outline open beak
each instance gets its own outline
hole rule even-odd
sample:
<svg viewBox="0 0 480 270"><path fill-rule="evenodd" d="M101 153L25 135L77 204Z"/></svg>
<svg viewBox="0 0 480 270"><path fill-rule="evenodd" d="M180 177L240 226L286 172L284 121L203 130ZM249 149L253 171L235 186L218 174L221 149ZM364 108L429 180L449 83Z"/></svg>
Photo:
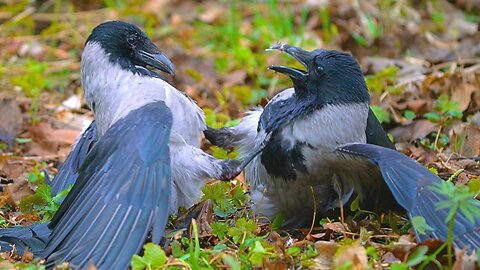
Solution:
<svg viewBox="0 0 480 270"><path fill-rule="evenodd" d="M308 63L314 59L311 53L300 48L288 45L289 44L277 44L272 46L268 50L278 50L286 53L290 55L300 62L304 67L308 69ZM307 77L309 72L298 69L290 67L272 65L267 68L275 71L288 75L293 78L298 79L303 79Z"/></svg>
<svg viewBox="0 0 480 270"><path fill-rule="evenodd" d="M142 64L150 66L158 69L162 71L171 75L174 75L175 71L175 67L169 58L162 52L152 43L152 44L143 48L138 48L137 53L137 58Z"/></svg>

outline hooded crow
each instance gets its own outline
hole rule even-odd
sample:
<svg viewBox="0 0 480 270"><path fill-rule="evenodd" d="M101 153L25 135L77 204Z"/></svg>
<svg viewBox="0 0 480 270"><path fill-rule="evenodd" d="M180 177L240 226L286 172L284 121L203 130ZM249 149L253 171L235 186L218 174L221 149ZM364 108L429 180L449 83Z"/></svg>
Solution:
<svg viewBox="0 0 480 270"><path fill-rule="evenodd" d="M201 188L208 178L221 178L234 166L238 166L238 162L217 160L199 149L202 132L206 127L203 113L196 103L171 85L155 68L171 75L175 69L169 58L155 46L147 35L135 25L119 21L110 21L98 25L87 39L81 62L81 78L87 104L94 112L95 120L81 136L51 185L54 194L74 183L72 189L49 224L39 224L28 227L16 227L0 231L0 243L3 248L8 248L8 244L14 244L21 253L27 246L38 256L47 259L47 267L51 267L60 262L69 262L73 268L86 268L91 262L99 269L126 269L133 255L139 252L149 233L156 244L160 241L169 215L177 212L180 206L189 207L199 199Z"/></svg>
<svg viewBox="0 0 480 270"><path fill-rule="evenodd" d="M293 88L282 91L269 101L265 108L248 112L237 127L205 130L205 135L213 144L224 147L238 147L244 163L225 176L230 180L244 169L246 178L250 185L251 198L254 204L253 209L257 214L271 219L281 213L285 219L284 227L296 227L311 222L314 209L320 214L345 204L358 194L365 208L376 209L395 209L401 206L407 211L410 218L422 215L432 228L424 235L415 229L418 240L434 238L443 240L447 238L448 227L444 222L449 210L436 210L435 204L447 198L432 191L429 187L443 181L413 160L394 150L394 146L369 107L369 93L358 63L351 55L339 51L319 49L310 52L285 44L278 44L270 48L290 54L307 69L304 70L283 66L270 66L269 69L289 76L293 83ZM480 248L480 216L470 221L460 212L455 220L454 232L456 245L462 248L467 246Z"/></svg>

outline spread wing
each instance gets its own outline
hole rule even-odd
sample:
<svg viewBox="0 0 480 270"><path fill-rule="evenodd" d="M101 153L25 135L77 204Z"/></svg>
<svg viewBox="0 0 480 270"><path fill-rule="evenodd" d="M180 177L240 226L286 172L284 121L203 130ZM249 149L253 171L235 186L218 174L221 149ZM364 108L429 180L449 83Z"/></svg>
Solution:
<svg viewBox="0 0 480 270"><path fill-rule="evenodd" d="M446 196L435 191L430 187L441 184L444 181L414 160L394 150L370 144L348 144L336 148L340 153L354 158L351 162L367 160L378 167L386 184L392 193L395 199L408 213L410 220L417 216L423 216L427 223L433 228L422 235L415 227L415 232L418 240L423 241L427 239L437 239L446 240L448 233L448 225L444 222L450 209L436 209L436 205L440 202L447 200ZM480 249L480 217L475 217L473 222L469 221L462 211L459 211L456 216L453 229L454 243L457 247L462 248L466 247L472 250ZM480 206L480 201L471 198L471 202Z"/></svg>
<svg viewBox="0 0 480 270"><path fill-rule="evenodd" d="M79 173L79 169L83 163L88 153L93 146L97 142L96 133L96 124L94 120L87 129L86 129L72 149L66 160L59 170L57 174L50 185L51 187L52 195L54 196L69 186L74 184L77 178Z"/></svg>
<svg viewBox="0 0 480 270"><path fill-rule="evenodd" d="M55 263L67 261L75 268L85 268L92 263L99 269L126 269L133 255L139 252L149 232L152 231L152 241L159 243L168 218L170 197L172 185L168 144L173 116L162 100L141 107L115 123L98 141L89 152L80 168L77 181L52 220L50 226L52 230L51 237L42 256L47 258L47 267L52 267Z"/></svg>
<svg viewBox="0 0 480 270"><path fill-rule="evenodd" d="M366 133L366 140L368 144L372 144L381 146L392 149L395 149L395 145L391 142L388 136L382 127L380 123L376 117L371 109L372 108L369 108L369 112L367 120Z"/></svg>
<svg viewBox="0 0 480 270"><path fill-rule="evenodd" d="M0 251L3 252L12 250L12 246L15 245L16 250L19 255L23 254L27 249L37 255L44 250L47 241L51 232L47 225L50 223L40 223L29 226L18 226L2 229L0 231Z"/></svg>

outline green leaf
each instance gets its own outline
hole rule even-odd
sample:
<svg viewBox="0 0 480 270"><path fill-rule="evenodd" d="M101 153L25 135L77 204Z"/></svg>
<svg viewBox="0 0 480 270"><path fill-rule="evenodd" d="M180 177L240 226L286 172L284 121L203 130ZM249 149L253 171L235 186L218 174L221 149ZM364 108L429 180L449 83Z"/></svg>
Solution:
<svg viewBox="0 0 480 270"><path fill-rule="evenodd" d="M272 223L271 224L272 229L275 230L279 230L284 222L284 217L283 213L278 213L275 217Z"/></svg>
<svg viewBox="0 0 480 270"><path fill-rule="evenodd" d="M226 237L228 230L230 226L227 223L223 222L213 222L211 225L212 231L219 239L223 239Z"/></svg>
<svg viewBox="0 0 480 270"><path fill-rule="evenodd" d="M387 111L380 107L375 105L374 104L371 108L373 112L381 124L382 123L389 123L390 121L390 115Z"/></svg>
<svg viewBox="0 0 480 270"><path fill-rule="evenodd" d="M28 175L28 179L31 183L35 183L37 182L39 178L37 174L33 173L29 173Z"/></svg>
<svg viewBox="0 0 480 270"><path fill-rule="evenodd" d="M229 266L228 269L235 270L240 270L241 268L241 266L239 262L232 256L226 255L227 256L223 257L223 262L227 265Z"/></svg>
<svg viewBox="0 0 480 270"><path fill-rule="evenodd" d="M245 218L240 218L236 220L236 222L235 226L229 228L227 233L233 240L237 244L242 242L244 238L246 239L254 236L255 234L257 225L254 220L250 219L248 220Z"/></svg>
<svg viewBox="0 0 480 270"><path fill-rule="evenodd" d="M433 112L428 112L430 113L427 113L423 115L424 117L432 122L436 123L440 121L441 118L440 117L437 113Z"/></svg>
<svg viewBox="0 0 480 270"><path fill-rule="evenodd" d="M352 36L355 41L360 45L366 47L368 46L368 41L362 36L356 33L352 33Z"/></svg>
<svg viewBox="0 0 480 270"><path fill-rule="evenodd" d="M410 254L407 259L406 264L408 267L412 267L417 265L422 262L428 258L426 255L428 251L428 247L426 246L419 246L411 253Z"/></svg>
<svg viewBox="0 0 480 270"><path fill-rule="evenodd" d="M471 192L475 193L477 196L480 192L480 176L475 178L470 179L467 185Z"/></svg>
<svg viewBox="0 0 480 270"><path fill-rule="evenodd" d="M247 199L247 195L244 190L240 184L237 184L233 189L231 193L232 194L233 202L237 208L239 208L243 207L245 202Z"/></svg>
<svg viewBox="0 0 480 270"><path fill-rule="evenodd" d="M153 243L148 243L144 245L144 253L143 257L137 256L139 255L134 255L131 262L132 270L142 270L146 268L149 269L161 269L166 264L167 260L166 254L161 247Z"/></svg>
<svg viewBox="0 0 480 270"><path fill-rule="evenodd" d="M182 248L181 244L177 241L173 241L171 247L172 245L172 255L176 258L178 258L184 255L185 253L182 249Z"/></svg>
<svg viewBox="0 0 480 270"><path fill-rule="evenodd" d="M402 263L393 263L395 264L391 264L390 267L391 270L408 270L408 266L406 264Z"/></svg>
<svg viewBox="0 0 480 270"><path fill-rule="evenodd" d="M301 253L301 249L299 247L293 246L294 247L289 247L286 252L287 255L290 256L296 256L300 254Z"/></svg>
<svg viewBox="0 0 480 270"><path fill-rule="evenodd" d="M264 258L265 258L266 252L265 248L263 247L260 241L255 241L254 244L254 246L250 253L249 260L254 266L262 266Z"/></svg>
<svg viewBox="0 0 480 270"><path fill-rule="evenodd" d="M15 139L17 143L22 144L24 144L32 141L32 139L30 138L17 138Z"/></svg>
<svg viewBox="0 0 480 270"><path fill-rule="evenodd" d="M416 115L415 114L414 112L410 110L406 110L405 112L404 110L404 117L408 120L410 121L414 119Z"/></svg>
<svg viewBox="0 0 480 270"><path fill-rule="evenodd" d="M359 211L361 210L360 206L360 202L361 198L360 195L357 195L355 199L354 199L350 205L350 210L354 212Z"/></svg>
<svg viewBox="0 0 480 270"><path fill-rule="evenodd" d="M213 207L215 215L219 217L224 218L229 216L236 212L237 208L234 203L234 199L231 193L231 183L227 182L221 182L205 186L202 190L204 194L202 198L204 200L210 199L213 203ZM235 196L239 196L239 191L234 189L232 193L237 195ZM236 198L238 201L239 197Z"/></svg>
<svg viewBox="0 0 480 270"><path fill-rule="evenodd" d="M44 201L48 202L48 201L52 200L51 189L51 187L47 185L39 185L35 193L36 194L41 197Z"/></svg>
<svg viewBox="0 0 480 270"><path fill-rule="evenodd" d="M143 258L137 255L133 255L131 263L131 266L132 270L142 270L146 268L147 266L147 264Z"/></svg>
<svg viewBox="0 0 480 270"><path fill-rule="evenodd" d="M427 223L424 217L422 216L414 216L412 219L412 224L419 234L423 235L427 232L425 231L433 231L434 229L429 225Z"/></svg>

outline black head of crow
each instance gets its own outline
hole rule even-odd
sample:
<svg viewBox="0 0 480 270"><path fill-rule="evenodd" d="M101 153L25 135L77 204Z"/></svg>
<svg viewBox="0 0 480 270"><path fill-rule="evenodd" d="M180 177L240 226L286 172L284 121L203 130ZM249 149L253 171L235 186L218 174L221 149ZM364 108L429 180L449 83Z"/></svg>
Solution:
<svg viewBox="0 0 480 270"><path fill-rule="evenodd" d="M109 21L99 25L93 30L86 43L98 43L109 56L111 62L119 64L122 68L139 74L156 77L163 77L149 67L153 67L169 74L173 75L175 71L175 67L167 56L155 46L149 37L139 28L132 24L120 21Z"/></svg>
<svg viewBox="0 0 480 270"><path fill-rule="evenodd" d="M280 66L270 66L269 69L288 75L292 79L295 91L298 98L312 99L319 103L328 104L353 103L360 102L369 102L369 97L368 90L364 80L363 75L356 60L349 54L340 51L319 49L309 52L302 49L285 44L279 44L271 47L271 49L279 50L292 56L306 68L306 71L290 67Z"/></svg>

